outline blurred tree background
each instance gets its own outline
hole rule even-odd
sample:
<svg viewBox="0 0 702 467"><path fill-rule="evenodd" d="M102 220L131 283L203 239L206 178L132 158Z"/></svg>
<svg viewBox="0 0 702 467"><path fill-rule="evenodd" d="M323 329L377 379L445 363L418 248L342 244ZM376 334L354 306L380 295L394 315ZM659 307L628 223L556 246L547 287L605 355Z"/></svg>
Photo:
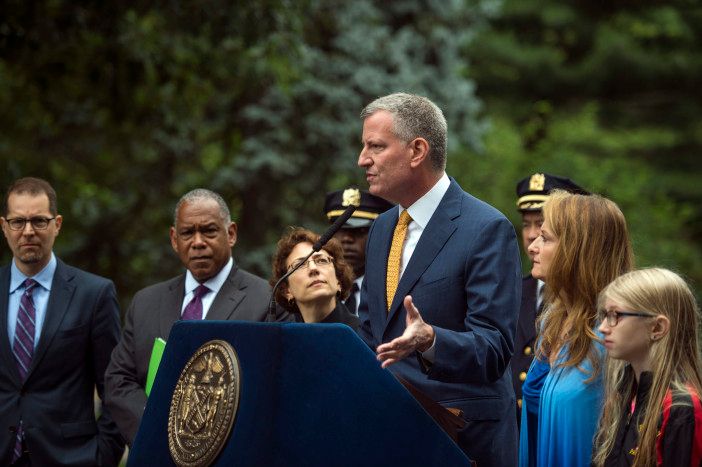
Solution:
<svg viewBox="0 0 702 467"><path fill-rule="evenodd" d="M137 289L179 273L181 268L169 245L168 232L177 198L192 188L207 187L224 195L240 228L234 255L240 265L267 278L271 251L286 225L297 224L321 231L326 224L322 211L324 193L354 182L365 188L363 173L356 165L361 133L360 109L375 97L400 90L427 95L443 109L449 122L449 171L467 190L495 205L517 223L514 186L518 180L538 170L561 174L618 202L630 223L639 265L666 265L686 275L699 290L702 285L702 187L698 154L702 146L702 98L697 88L702 80L702 12L696 2L624 1L601 2L541 0L417 0L377 1L301 0L141 2L38 0L34 2L7 0L0 5L0 172L2 190L16 177L34 175L48 179L57 189L64 225L55 250L65 261L115 280L124 307ZM0 261L8 262L11 254L3 241Z"/></svg>
<svg viewBox="0 0 702 467"><path fill-rule="evenodd" d="M691 280L699 298L702 292L702 96L698 89L702 79L702 9L698 1L641 1L617 0L606 2L542 0L506 0L489 27L470 44L464 55L469 59L469 75L474 79L492 126L485 136L485 154L455 159L455 172L466 175L466 185L519 221L512 199L506 198L516 179L539 170L568 176L591 191L605 195L619 204L628 220L638 266L658 265L672 268Z"/></svg>

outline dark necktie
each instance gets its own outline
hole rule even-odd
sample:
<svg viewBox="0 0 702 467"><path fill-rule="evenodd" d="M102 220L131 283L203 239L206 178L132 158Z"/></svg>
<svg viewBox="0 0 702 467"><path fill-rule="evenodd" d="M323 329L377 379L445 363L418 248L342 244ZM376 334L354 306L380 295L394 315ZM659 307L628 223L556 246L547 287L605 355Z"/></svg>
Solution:
<svg viewBox="0 0 702 467"><path fill-rule="evenodd" d="M193 297L189 303L186 306L182 315L182 320L201 320L203 316L203 312L202 297L210 291L207 287L201 284L195 289Z"/></svg>
<svg viewBox="0 0 702 467"><path fill-rule="evenodd" d="M25 289L20 299L15 331L13 346L13 351L22 383L25 381L33 358L35 335L35 322L36 314L32 294L33 289L38 283L32 279L26 279L23 284ZM15 441L15 445L13 451L13 463L22 456L22 445L24 434L22 424L22 420L20 420Z"/></svg>
<svg viewBox="0 0 702 467"><path fill-rule="evenodd" d="M359 289L358 284L354 282L349 296L344 303L345 305L351 313L356 314L357 303L356 302L356 293Z"/></svg>
<svg viewBox="0 0 702 467"><path fill-rule="evenodd" d="M13 346L13 350L17 363L19 372L22 382L24 382L30 369L34 351L35 331L35 309L32 294L33 289L38 283L32 279L27 279L23 284L25 288L24 292L21 297L18 312Z"/></svg>

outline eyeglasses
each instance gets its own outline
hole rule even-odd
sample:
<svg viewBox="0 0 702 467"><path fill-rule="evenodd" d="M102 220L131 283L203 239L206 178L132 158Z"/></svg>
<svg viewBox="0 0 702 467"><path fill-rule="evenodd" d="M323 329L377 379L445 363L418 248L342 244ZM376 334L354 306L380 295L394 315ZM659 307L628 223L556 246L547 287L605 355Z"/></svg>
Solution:
<svg viewBox="0 0 702 467"><path fill-rule="evenodd" d="M29 219L25 218L19 218L5 219L9 226L11 230L18 231L24 230L27 222L29 222L34 230L43 230L47 229L50 221L55 219L56 217L47 218L45 217L34 217Z"/></svg>
<svg viewBox="0 0 702 467"><path fill-rule="evenodd" d="M601 310L600 315L601 321L606 321L609 327L613 327L617 325L621 317L629 316L636 317L653 317L656 315L645 313L635 312L607 310Z"/></svg>
<svg viewBox="0 0 702 467"><path fill-rule="evenodd" d="M318 267L325 267L333 264L334 259L332 257L328 256L319 255L319 256L312 257L305 261L304 259L299 259L290 264L287 269L289 271L294 269L299 266L299 270L303 270L309 268L311 262L315 264Z"/></svg>

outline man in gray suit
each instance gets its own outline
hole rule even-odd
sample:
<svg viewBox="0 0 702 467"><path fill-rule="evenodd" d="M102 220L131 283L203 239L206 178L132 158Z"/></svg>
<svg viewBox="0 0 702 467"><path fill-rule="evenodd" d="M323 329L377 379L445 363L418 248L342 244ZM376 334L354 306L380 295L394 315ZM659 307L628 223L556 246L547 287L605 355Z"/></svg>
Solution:
<svg viewBox="0 0 702 467"><path fill-rule="evenodd" d="M187 271L175 278L143 289L135 295L127 312L121 339L113 353L105 377L108 406L123 436L131 447L136 435L146 402L145 387L150 356L155 338L167 338L173 324L180 319L234 320L265 321L270 292L267 282L237 267L230 253L237 239L237 225L231 221L229 209L220 195L208 190L196 189L183 196L176 206L174 224L170 231L171 244Z"/></svg>

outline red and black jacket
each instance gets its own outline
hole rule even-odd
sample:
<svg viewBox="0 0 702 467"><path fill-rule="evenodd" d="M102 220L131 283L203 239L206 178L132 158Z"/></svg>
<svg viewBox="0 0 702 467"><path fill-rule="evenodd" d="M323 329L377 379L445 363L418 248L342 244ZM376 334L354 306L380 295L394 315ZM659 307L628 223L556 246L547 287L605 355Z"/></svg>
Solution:
<svg viewBox="0 0 702 467"><path fill-rule="evenodd" d="M664 399L659 422L659 434L656 440L657 466L670 467L698 467L702 465L702 404L699 397L691 388L684 393L674 393L669 389ZM636 392L636 403L633 414L630 409L631 399L626 402L618 428L613 448L605 463L605 466L632 466L638 449L641 426L648 403L648 397L652 381L652 373L642 372ZM626 371L632 371L630 367Z"/></svg>

